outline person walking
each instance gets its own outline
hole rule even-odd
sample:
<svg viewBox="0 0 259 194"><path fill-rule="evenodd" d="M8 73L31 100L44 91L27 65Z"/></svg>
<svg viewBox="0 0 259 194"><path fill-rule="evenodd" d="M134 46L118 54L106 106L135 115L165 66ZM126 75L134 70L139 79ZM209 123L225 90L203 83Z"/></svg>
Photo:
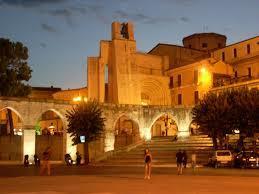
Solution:
<svg viewBox="0 0 259 194"><path fill-rule="evenodd" d="M183 164L184 168L186 168L188 157L186 151L184 150L182 154L183 154L182 157L183 157L182 160L183 160Z"/></svg>
<svg viewBox="0 0 259 194"><path fill-rule="evenodd" d="M178 175L182 174L183 162L183 155L181 151L182 150L178 150L178 153L177 151L176 155L177 169Z"/></svg>
<svg viewBox="0 0 259 194"><path fill-rule="evenodd" d="M149 150L150 149L145 149L144 159L145 165L145 174L144 179L150 179L151 177L151 168L152 156Z"/></svg>
<svg viewBox="0 0 259 194"><path fill-rule="evenodd" d="M49 162L51 154L51 148L49 147L47 147L43 153L43 160L40 172L40 175L43 175L45 171L46 169L47 171L47 175L50 175L50 162Z"/></svg>

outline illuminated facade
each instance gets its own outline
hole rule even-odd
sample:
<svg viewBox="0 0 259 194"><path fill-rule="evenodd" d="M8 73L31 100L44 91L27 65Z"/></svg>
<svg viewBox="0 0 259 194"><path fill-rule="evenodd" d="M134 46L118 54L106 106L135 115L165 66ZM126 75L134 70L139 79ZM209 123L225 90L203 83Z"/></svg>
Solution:
<svg viewBox="0 0 259 194"><path fill-rule="evenodd" d="M0 141L0 160L20 160L24 154L29 154L31 158L35 153L41 153L47 144L54 147L56 160L62 160L65 153L75 154L76 150L83 152L80 147L72 146L71 137L66 133L67 123L65 115L67 110L71 109L76 102L91 99L95 99L101 103L106 119L104 137L96 142L89 145L91 159L97 158L105 152L137 143L143 140L149 140L153 137L162 136L172 136L185 137L190 135L191 128L195 128L195 123L192 123L191 109L208 91L221 91L229 88L246 86L250 88L259 87L259 36L231 45L226 45L226 37L220 34L208 33L194 34L183 39L183 46L164 44L160 43L147 53L138 52L134 37L133 24L114 22L112 26L111 40L100 40L100 51L99 56L87 58L87 87L53 92L53 88L49 91L36 91L29 96L30 99L10 99L0 98L0 134L3 141ZM4 136L14 132L13 140Z"/></svg>
<svg viewBox="0 0 259 194"><path fill-rule="evenodd" d="M170 69L165 72L170 78L170 89L172 105L195 105L203 95L209 91L219 91L226 89L245 86L250 88L259 86L259 36L240 42L230 45L226 45L226 37L223 35L212 33L202 33L198 34L194 34L183 39L183 46L169 45L159 44L148 53L169 56Z"/></svg>

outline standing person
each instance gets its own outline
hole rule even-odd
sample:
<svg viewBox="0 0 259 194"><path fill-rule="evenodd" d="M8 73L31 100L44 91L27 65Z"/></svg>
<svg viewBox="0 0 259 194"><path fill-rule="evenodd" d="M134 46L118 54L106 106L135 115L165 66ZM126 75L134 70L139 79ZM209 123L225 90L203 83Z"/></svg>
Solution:
<svg viewBox="0 0 259 194"><path fill-rule="evenodd" d="M183 160L183 155L180 149L179 150L176 154L176 158L177 166L178 175L182 174Z"/></svg>
<svg viewBox="0 0 259 194"><path fill-rule="evenodd" d="M186 151L184 150L182 154L184 154L182 156L183 158L182 159L184 168L186 168L188 158L187 155Z"/></svg>
<svg viewBox="0 0 259 194"><path fill-rule="evenodd" d="M79 152L77 150L76 155L76 164L78 167L81 163L81 156Z"/></svg>
<svg viewBox="0 0 259 194"><path fill-rule="evenodd" d="M144 161L145 163L145 175L144 179L150 179L151 175L151 167L152 157L150 152L149 149L145 149Z"/></svg>
<svg viewBox="0 0 259 194"><path fill-rule="evenodd" d="M191 156L191 160L193 171L195 170L196 166L196 155L195 151L194 151Z"/></svg>
<svg viewBox="0 0 259 194"><path fill-rule="evenodd" d="M44 171L47 170L47 174L50 175L50 162L49 162L51 154L51 148L49 147L47 147L43 153L43 161L40 172L40 175L43 175Z"/></svg>

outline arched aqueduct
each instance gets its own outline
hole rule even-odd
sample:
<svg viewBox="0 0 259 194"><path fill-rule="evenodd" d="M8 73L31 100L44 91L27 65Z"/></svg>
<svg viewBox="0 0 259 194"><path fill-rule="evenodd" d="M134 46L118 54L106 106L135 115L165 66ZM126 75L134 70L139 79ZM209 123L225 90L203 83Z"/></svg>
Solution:
<svg viewBox="0 0 259 194"><path fill-rule="evenodd" d="M116 131L116 124L121 117L127 117L128 119L133 121L138 128L140 140L147 140L151 138L152 134L151 128L156 120L163 115L170 115L173 119L177 127L177 133L178 137L189 136L189 126L192 120L191 107L184 107L152 106L130 105L102 104L103 114L106 119L104 137L99 142L97 155L91 157L92 159L108 151L114 150ZM72 146L72 142L68 133L66 133L67 124L66 115L66 111L71 109L75 105L67 101L30 99L26 98L2 98L0 100L0 112L3 110L8 109L14 112L19 117L22 124L22 128L20 155L19 153L18 159L22 160L24 155L27 154L32 158L35 153L36 138L35 125L42 114L48 111L52 111L61 118L64 133L62 135L62 157L66 153L74 155L77 149L76 146ZM7 146L2 142L0 142L0 153L12 148L12 146Z"/></svg>

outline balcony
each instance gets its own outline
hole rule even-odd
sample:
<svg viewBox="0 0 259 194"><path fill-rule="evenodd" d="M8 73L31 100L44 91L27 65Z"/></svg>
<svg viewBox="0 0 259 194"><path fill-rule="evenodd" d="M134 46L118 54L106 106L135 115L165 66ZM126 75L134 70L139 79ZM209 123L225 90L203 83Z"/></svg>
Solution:
<svg viewBox="0 0 259 194"><path fill-rule="evenodd" d="M213 80L213 88L218 87L227 86L229 85L236 84L249 81L256 79L255 77L252 77L248 75L244 76L238 77L227 77L227 76L225 77L217 78Z"/></svg>

